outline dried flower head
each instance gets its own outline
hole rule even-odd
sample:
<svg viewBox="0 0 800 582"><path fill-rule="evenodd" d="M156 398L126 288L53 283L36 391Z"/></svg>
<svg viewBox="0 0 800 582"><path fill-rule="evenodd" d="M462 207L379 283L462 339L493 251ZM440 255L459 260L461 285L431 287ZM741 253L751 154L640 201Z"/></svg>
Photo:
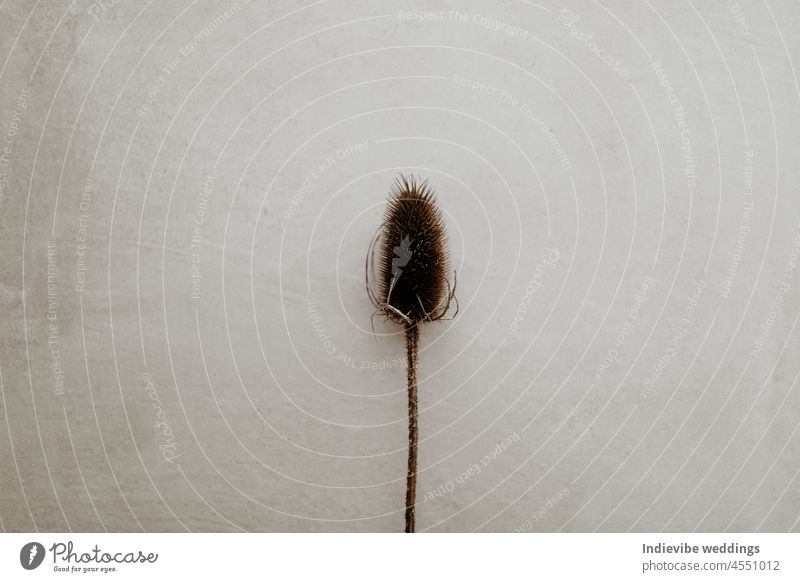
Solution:
<svg viewBox="0 0 800 582"><path fill-rule="evenodd" d="M418 389L416 373L418 364L420 323L443 319L455 297L455 273L452 288L447 277L449 271L445 229L441 211L426 180L420 183L412 176L408 177L401 175L392 187L384 220L369 248L366 261L366 285L369 296L378 313L383 313L388 319L405 326L407 366L409 439L405 516L405 532L416 532L415 519L418 435ZM370 273L374 274L376 245L380 245L377 291L370 286ZM456 299L456 314L459 305Z"/></svg>
<svg viewBox="0 0 800 582"><path fill-rule="evenodd" d="M406 325L441 319L447 312L455 296L455 281L452 287L448 279L449 265L446 233L441 210L427 181L418 182L412 175L408 177L401 175L395 182L391 191L383 223L370 248L367 259L367 286L370 297L377 310L393 321ZM374 256L376 245L380 245L377 279L377 292L370 287L370 271L374 272Z"/></svg>

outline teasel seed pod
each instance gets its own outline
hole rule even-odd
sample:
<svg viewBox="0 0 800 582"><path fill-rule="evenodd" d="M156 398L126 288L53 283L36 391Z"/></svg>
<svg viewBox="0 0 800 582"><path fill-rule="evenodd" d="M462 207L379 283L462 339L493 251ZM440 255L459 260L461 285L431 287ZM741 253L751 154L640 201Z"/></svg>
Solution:
<svg viewBox="0 0 800 582"><path fill-rule="evenodd" d="M417 373L421 324L442 319L446 317L454 300L456 307L453 318L459 309L455 295L456 280L454 271L452 286L448 278L450 272L445 225L442 214L427 180L421 182L414 177L401 174L391 189L383 222L369 248L366 261L366 284L369 297L376 309L373 315L380 314L405 328L407 367L409 441L405 520L405 532L415 532L415 504L416 494L418 435L418 396ZM375 274L375 256L377 252L378 268Z"/></svg>

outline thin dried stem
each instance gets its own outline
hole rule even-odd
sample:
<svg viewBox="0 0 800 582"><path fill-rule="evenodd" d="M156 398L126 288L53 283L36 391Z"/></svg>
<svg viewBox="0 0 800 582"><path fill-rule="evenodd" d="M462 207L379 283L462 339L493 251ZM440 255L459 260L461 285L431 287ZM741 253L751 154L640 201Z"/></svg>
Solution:
<svg viewBox="0 0 800 582"><path fill-rule="evenodd" d="M408 324L406 329L407 372L408 388L408 415L409 439L405 522L405 533L415 533L415 507L417 472L418 426L418 391L416 374L418 361L419 327L415 324Z"/></svg>

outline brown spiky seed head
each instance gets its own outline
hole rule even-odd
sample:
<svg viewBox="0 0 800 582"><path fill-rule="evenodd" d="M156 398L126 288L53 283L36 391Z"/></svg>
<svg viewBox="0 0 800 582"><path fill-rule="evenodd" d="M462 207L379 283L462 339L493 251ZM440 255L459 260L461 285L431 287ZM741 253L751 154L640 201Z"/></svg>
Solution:
<svg viewBox="0 0 800 582"><path fill-rule="evenodd" d="M448 262L445 226L441 211L436 202L434 194L426 180L420 183L412 176L408 177L401 175L396 181L391 191L384 220L379 275L379 294L387 316L395 321L415 324L436 317L446 302L449 288L447 280Z"/></svg>

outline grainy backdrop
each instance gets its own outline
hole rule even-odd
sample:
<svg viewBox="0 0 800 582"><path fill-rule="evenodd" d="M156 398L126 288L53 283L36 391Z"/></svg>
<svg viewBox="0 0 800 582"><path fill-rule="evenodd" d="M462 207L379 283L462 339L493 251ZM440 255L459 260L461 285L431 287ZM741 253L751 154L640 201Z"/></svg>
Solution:
<svg viewBox="0 0 800 582"><path fill-rule="evenodd" d="M56 0L0 2L0 524L6 531L398 531L402 530L407 431L402 337L394 325L375 319L364 286L364 259L393 179L401 172L428 177L445 212L461 310L456 319L427 325L422 336L418 529L428 531L797 531L800 518L798 407L800 288L800 83L800 6L792 0L637 1L365 2Z"/></svg>

